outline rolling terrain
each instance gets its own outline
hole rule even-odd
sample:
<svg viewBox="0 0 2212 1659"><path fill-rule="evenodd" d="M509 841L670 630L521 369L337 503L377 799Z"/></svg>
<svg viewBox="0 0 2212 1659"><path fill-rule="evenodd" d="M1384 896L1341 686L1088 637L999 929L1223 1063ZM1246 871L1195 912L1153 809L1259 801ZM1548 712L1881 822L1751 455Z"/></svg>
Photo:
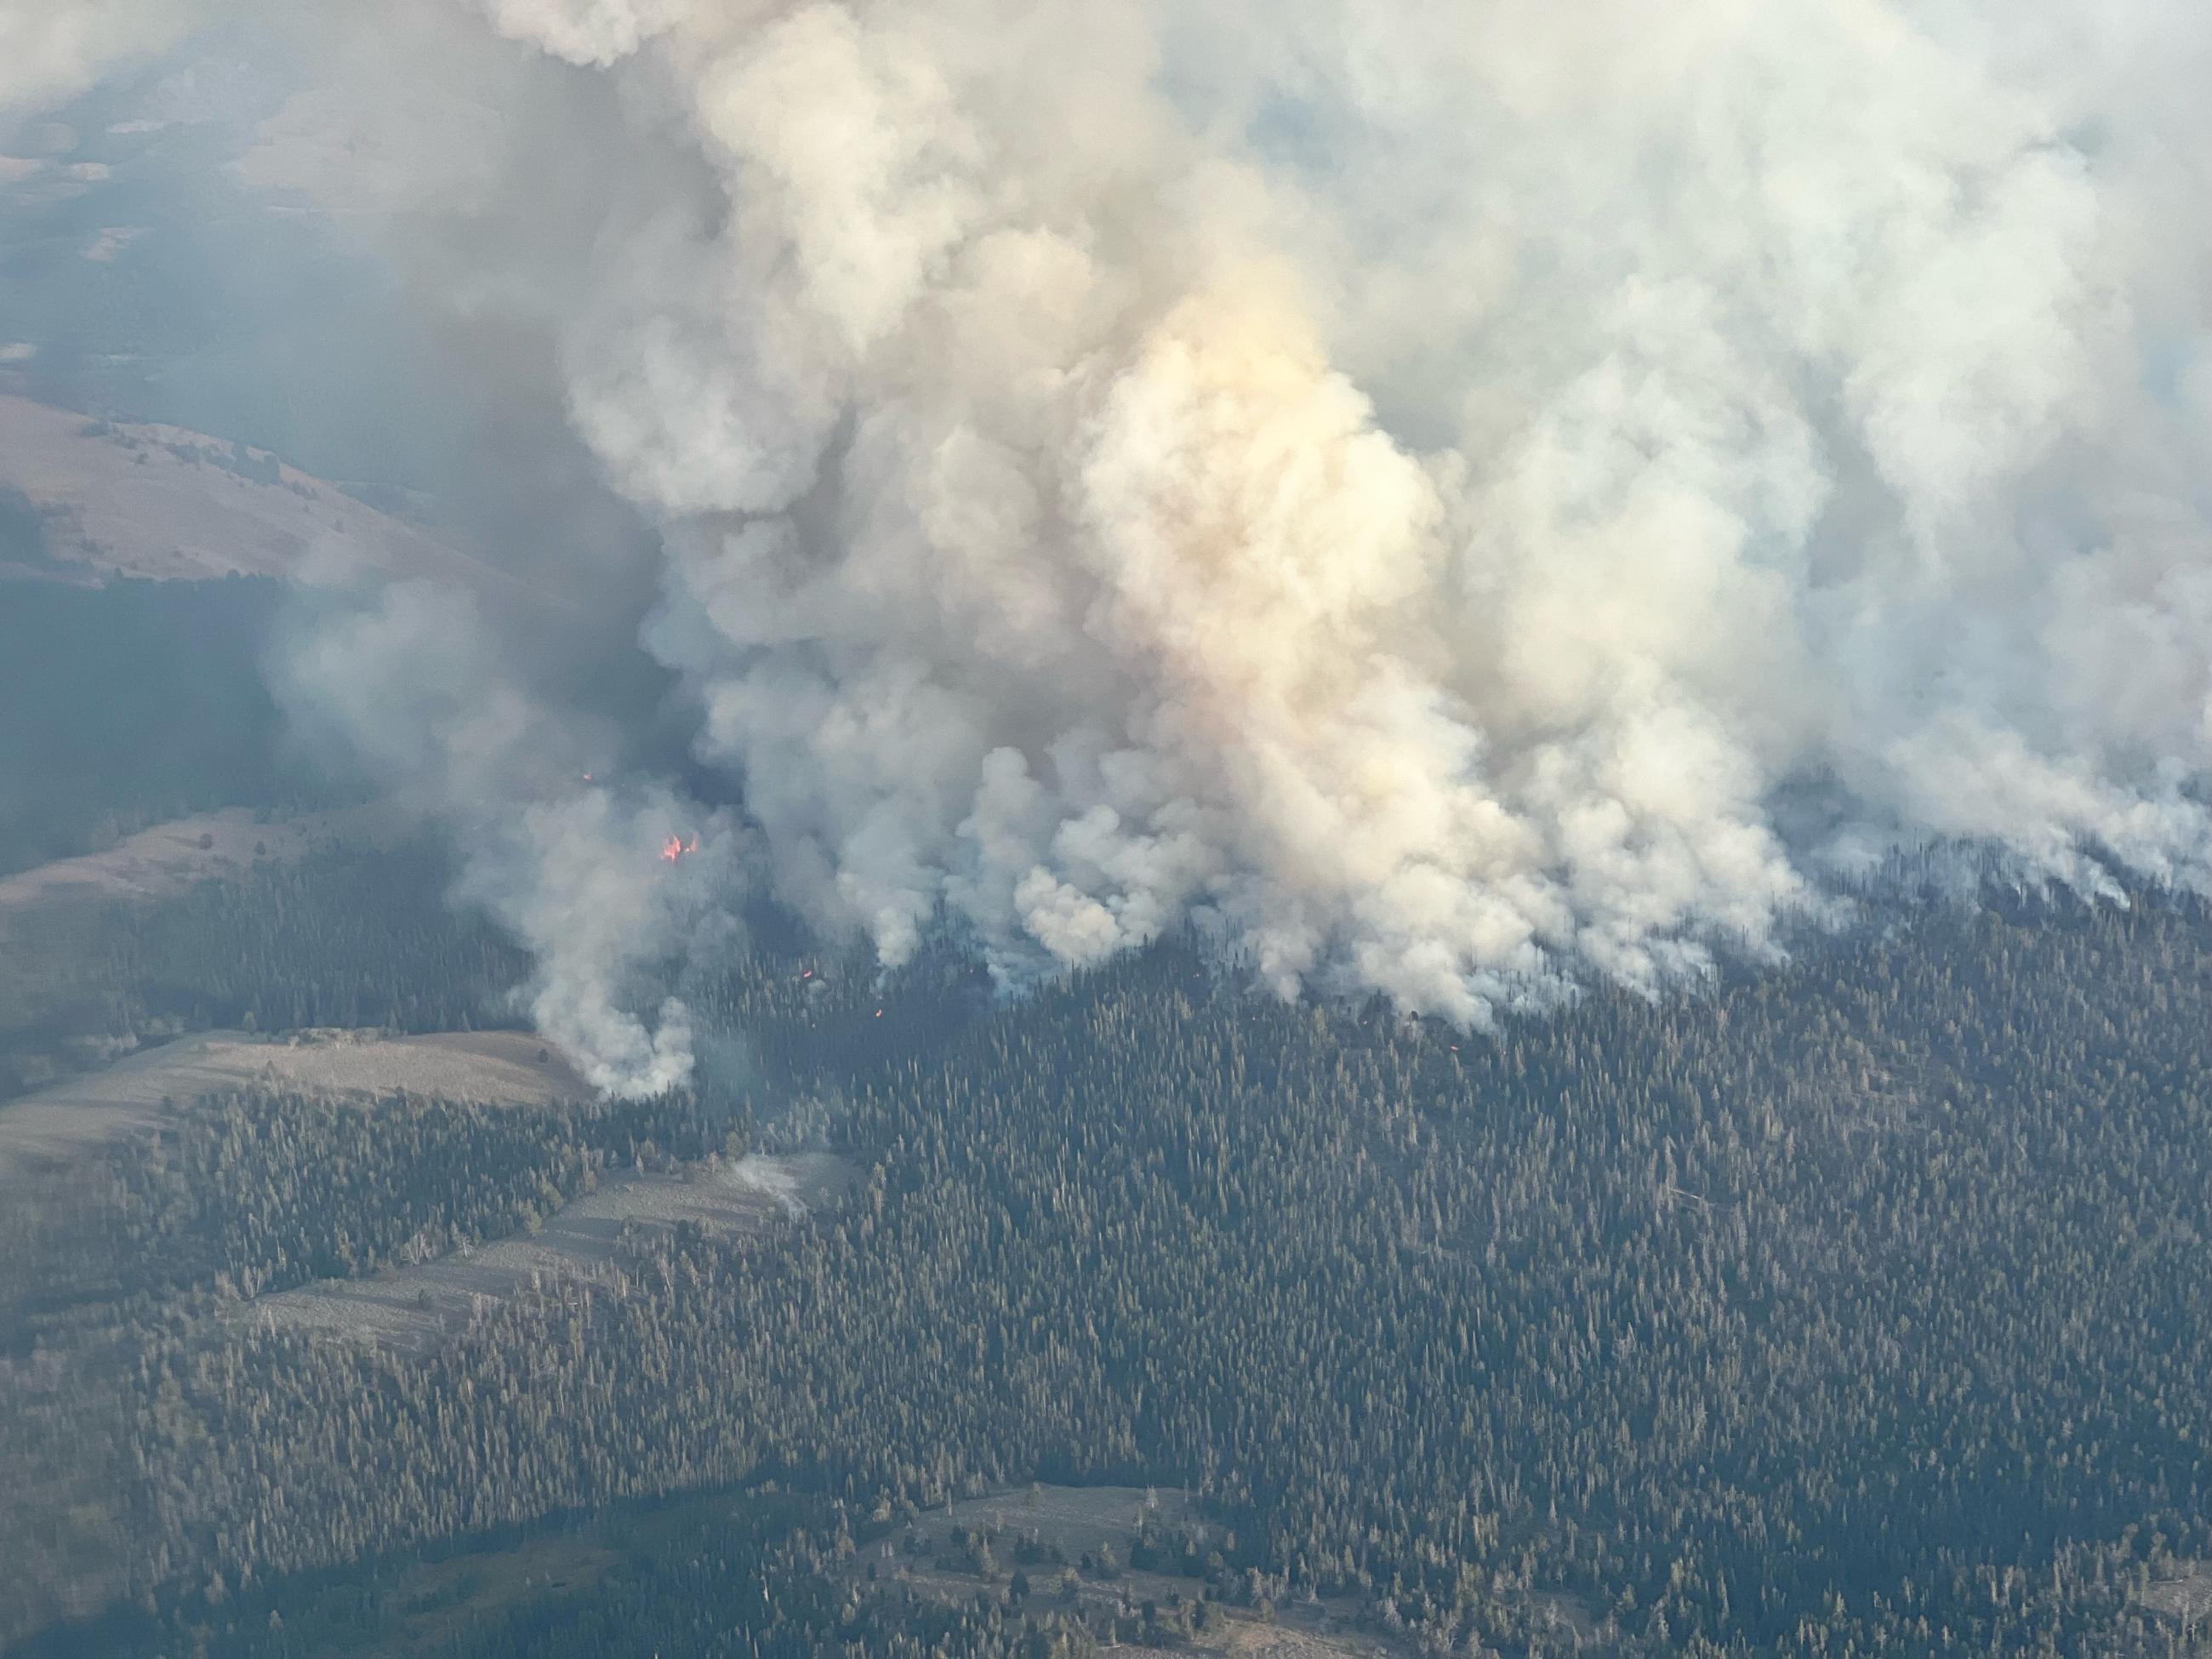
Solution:
<svg viewBox="0 0 2212 1659"><path fill-rule="evenodd" d="M34 1000L70 970L68 957L84 951L105 920L179 896L202 882L236 884L258 869L283 866L332 848L380 845L395 838L401 819L380 806L286 815L232 807L158 823L100 851L52 860L0 878L0 1024L5 1024L7 1010Z"/></svg>
<svg viewBox="0 0 2212 1659"><path fill-rule="evenodd" d="M374 1030L325 1030L271 1037L231 1031L201 1032L143 1050L100 1069L0 1105L0 1184L29 1167L49 1168L134 1133L155 1133L181 1108L204 1097L258 1089L368 1099L402 1094L529 1108L587 1098L592 1091L556 1051L526 1033L488 1032L392 1037Z"/></svg>
<svg viewBox="0 0 2212 1659"><path fill-rule="evenodd" d="M41 1095L118 1127L64 1148L94 1201L46 1233L17 1206L18 1340L0 1362L0 1468L38 1498L0 1540L31 1566L0 1627L26 1636L69 1618L146 1619L95 1652L187 1651L285 1653L268 1631L374 1604L359 1632L430 1629L469 1659L620 1651L644 1630L667 1651L793 1656L877 1641L983 1656L1183 1648L1210 1656L1918 1653L2026 1651L2112 1659L2191 1650L2212 1540L2205 1518L2205 988L2212 922L2192 899L2147 892L2131 907L1936 907L1694 997L1603 1000L1473 1042L1443 1030L1279 1002L1173 945L1021 1000L989 1006L935 963L880 981L755 949L690 989L744 1092L563 1105L529 1036L455 1034L490 962L439 901L437 869L367 854L256 865L133 913L208 905L131 975L216 984L268 1030L319 1025L337 1001L394 1004L385 1032L338 1038L205 1034ZM562 1553L550 1599L502 1554L569 1516L638 1544ZM465 1062L487 1075L415 1074L480 1103L376 1092L406 1065ZM624 1507L694 1506L665 1538ZM446 1551L486 1556L477 1577L425 1566ZM213 1085L196 1107L164 1113L160 1091Z"/></svg>
<svg viewBox="0 0 2212 1659"><path fill-rule="evenodd" d="M241 1304L236 1316L265 1325L380 1344L418 1354L453 1340L498 1303L554 1279L604 1281L623 1272L622 1262L646 1239L680 1226L760 1235L837 1202L858 1174L847 1160L818 1153L787 1156L749 1155L732 1161L611 1176L521 1234L360 1279L327 1279Z"/></svg>
<svg viewBox="0 0 2212 1659"><path fill-rule="evenodd" d="M59 860L0 878L0 941L5 941L9 917L51 906L117 904L170 896L200 880L235 880L264 860L292 860L332 842L374 842L387 834L393 815L374 808L282 817L241 808L226 808L154 825L103 851Z"/></svg>
<svg viewBox="0 0 2212 1659"><path fill-rule="evenodd" d="M107 422L14 396L0 395L0 499L15 503L19 543L35 529L37 546L0 547L0 573L87 584L125 576L160 580L205 580L233 575L258 575L294 580L348 572L392 579L435 577L473 585L496 579L491 571L427 533L258 450L172 427Z"/></svg>

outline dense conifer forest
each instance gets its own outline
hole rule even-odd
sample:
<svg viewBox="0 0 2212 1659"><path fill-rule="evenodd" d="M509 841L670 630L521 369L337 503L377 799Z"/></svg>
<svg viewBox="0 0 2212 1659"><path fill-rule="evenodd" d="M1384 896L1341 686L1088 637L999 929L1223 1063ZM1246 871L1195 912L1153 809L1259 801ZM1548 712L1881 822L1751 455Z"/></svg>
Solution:
<svg viewBox="0 0 2212 1659"><path fill-rule="evenodd" d="M2212 0L0 0L0 1659L2212 1659Z"/></svg>
<svg viewBox="0 0 2212 1659"><path fill-rule="evenodd" d="M696 1552L643 1558L592 1605L507 1611L454 1652L663 1651L1048 1652L1079 1639L1013 1608L901 1620L794 1566L847 1516L862 1536L933 1504L1035 1480L1186 1487L1233 1542L1191 1571L1244 1606L1342 1598L1376 1631L1424 1652L1558 1651L1544 1606L1574 1607L1577 1642L1637 1653L2166 1653L2185 1637L2148 1591L2212 1553L2212 920L2198 902L2145 894L2131 905L1929 905L1689 995L1590 994L1573 1011L1479 1035L1267 997L1180 942L1002 1006L949 946L885 984L860 963L762 947L686 990L731 1058L712 1088L642 1105L530 1115L420 1100L343 1106L265 1092L198 1103L153 1146L118 1148L97 1188L10 1252L9 1484L0 1554L31 1566L7 1598L7 1630L52 1623L56 1583L90 1583L138 1622L113 1650L156 1652L188 1626L216 1652L285 1652L217 1611L357 1563L608 1506L774 1486L783 1522L701 1534ZM496 1019L513 955L476 923L443 920L430 854L334 854L115 921L84 969L107 1018L434 1029ZM614 1279L549 1279L419 1358L234 1316L238 1298L516 1231L643 1149L690 1159L748 1144L835 1146L865 1170L849 1201L763 1236L678 1229L635 1240ZM64 1627L25 1652L100 1651ZM103 1272L50 1278L57 1249Z"/></svg>

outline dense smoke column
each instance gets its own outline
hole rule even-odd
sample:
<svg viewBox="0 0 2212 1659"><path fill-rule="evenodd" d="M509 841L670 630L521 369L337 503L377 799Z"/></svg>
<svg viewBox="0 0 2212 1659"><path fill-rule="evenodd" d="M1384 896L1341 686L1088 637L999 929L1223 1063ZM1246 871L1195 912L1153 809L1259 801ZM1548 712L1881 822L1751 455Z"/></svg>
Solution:
<svg viewBox="0 0 2212 1659"><path fill-rule="evenodd" d="M701 700L707 753L742 771L782 893L899 960L941 909L975 928L1006 979L1094 961L1194 914L1285 990L1318 979L1460 1018L1588 967L1643 985L1701 967L1715 939L1760 948L1834 870L1916 837L1988 838L2031 872L2097 886L2105 863L2201 880L2212 584L2190 459L2204 450L2201 238L2158 211L2205 153L2155 58L2204 26L2166 7L2105 26L2053 12L2004 48L1973 24L1878 5L1696 6L1662 24L1480 6L1447 25L1422 8L1303 5L1265 23L1228 8L937 3L497 9L501 27L579 62L635 65L720 169L727 210L626 252L569 339L574 416L617 482L669 525L668 603L649 637ZM1793 846L1776 829L1776 797L1817 780L1843 788L1844 811Z"/></svg>
<svg viewBox="0 0 2212 1659"><path fill-rule="evenodd" d="M681 1072L681 1018L665 1036L637 967L686 946L750 881L898 963L942 921L973 936L1006 984L1101 959L1189 918L1280 989L1382 991L1403 1008L1471 1022L1594 973L1644 988L1704 971L1717 948L1757 951L1889 848L1943 837L1986 842L2017 876L2108 891L2124 872L2202 884L2212 851L2212 544L2206 524L2212 271L2201 212L2212 121L2185 69L2212 46L2212 14L2169 0L1995 8L1963 0L1702 0L1674 8L1158 0L397 0L365 51L358 19L293 26L352 109L471 76L507 100L441 167L418 131L387 191L450 204L483 131L507 132L511 173L475 182L462 217L533 228L542 255L518 270L463 238L432 263L475 314L526 313L604 477L656 526L663 564L646 637L698 722L696 757L743 798L747 836L708 822L709 858L635 902L594 884L663 878L653 850L702 812L662 785L592 783L591 698L514 697L517 754L565 753L559 769L482 765L480 722L355 692L399 662L497 658L477 644L355 623L360 650L304 653L299 682L410 787L488 825L473 881L541 952L538 1018L629 1089Z"/></svg>

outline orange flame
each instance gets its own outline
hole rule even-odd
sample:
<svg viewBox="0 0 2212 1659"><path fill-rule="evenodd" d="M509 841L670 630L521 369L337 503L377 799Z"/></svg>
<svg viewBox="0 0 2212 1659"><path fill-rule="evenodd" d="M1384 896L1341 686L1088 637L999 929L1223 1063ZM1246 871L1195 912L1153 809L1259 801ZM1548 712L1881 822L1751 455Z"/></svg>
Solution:
<svg viewBox="0 0 2212 1659"><path fill-rule="evenodd" d="M661 846L659 857L665 861L673 863L688 854L699 851L700 842L695 834L688 842L680 836L672 836Z"/></svg>

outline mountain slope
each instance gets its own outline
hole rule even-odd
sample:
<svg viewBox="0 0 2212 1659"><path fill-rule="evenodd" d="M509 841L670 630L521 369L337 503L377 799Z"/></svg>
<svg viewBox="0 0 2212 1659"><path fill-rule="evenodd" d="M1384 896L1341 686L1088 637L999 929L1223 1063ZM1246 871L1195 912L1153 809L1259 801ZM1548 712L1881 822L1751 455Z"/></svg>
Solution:
<svg viewBox="0 0 2212 1659"><path fill-rule="evenodd" d="M254 575L312 580L325 571L365 570L389 577L438 577L480 586L495 573L425 532L262 452L177 428L104 422L15 396L0 396L0 571L87 584L125 576L169 580Z"/></svg>

